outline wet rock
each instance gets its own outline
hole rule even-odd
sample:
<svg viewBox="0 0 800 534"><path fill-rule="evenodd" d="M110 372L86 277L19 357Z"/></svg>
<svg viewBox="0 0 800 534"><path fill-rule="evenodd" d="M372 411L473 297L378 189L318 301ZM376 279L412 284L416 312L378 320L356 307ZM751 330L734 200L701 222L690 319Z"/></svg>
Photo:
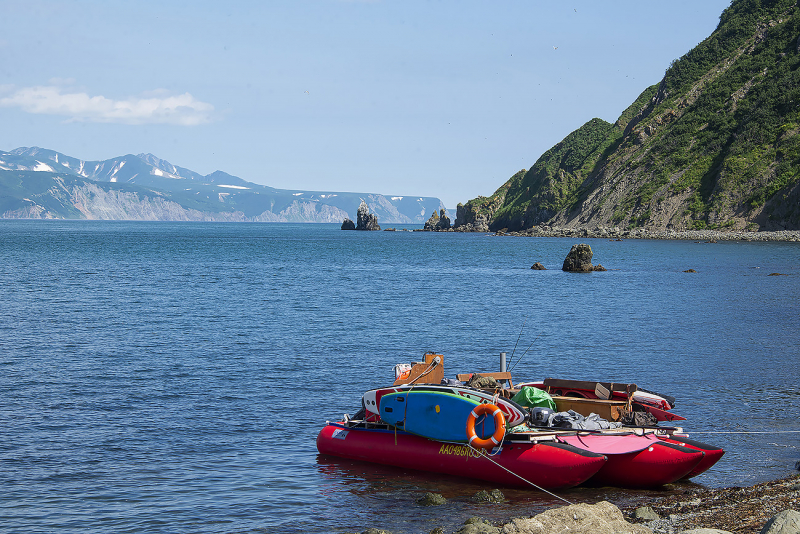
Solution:
<svg viewBox="0 0 800 534"><path fill-rule="evenodd" d="M646 526L626 522L619 508L605 500L593 505L582 503L549 510L528 519L515 519L503 527L503 534L547 534L555 532L569 532L577 534L585 533L600 534L653 534Z"/></svg>
<svg viewBox="0 0 800 534"><path fill-rule="evenodd" d="M464 526L457 530L455 534L501 534L501 529L493 525L482 518L477 517L473 517L466 520Z"/></svg>
<svg viewBox="0 0 800 534"><path fill-rule="evenodd" d="M385 530L373 528L369 528L365 530L360 534L391 534L391 532Z"/></svg>
<svg viewBox="0 0 800 534"><path fill-rule="evenodd" d="M564 261L562 268L563 271L572 272L591 272L597 270L607 270L600 265L596 268L591 263L593 253L590 246L584 243L573 245L570 251Z"/></svg>
<svg viewBox="0 0 800 534"><path fill-rule="evenodd" d="M697 271L693 269L689 269L682 272L686 273L697 273Z"/></svg>
<svg viewBox="0 0 800 534"><path fill-rule="evenodd" d="M546 266L545 268L544 265L539 262L535 262L531 267L531 269L536 270L546 270Z"/></svg>
<svg viewBox="0 0 800 534"><path fill-rule="evenodd" d="M369 209L366 203L362 199L362 201L357 211L357 217L356 230L371 231L380 231L381 229L378 223L376 215L369 213Z"/></svg>
<svg viewBox="0 0 800 534"><path fill-rule="evenodd" d="M446 499L440 494L436 493L426 492L421 498L416 501L418 505L427 506L435 506L442 505L446 503Z"/></svg>
<svg viewBox="0 0 800 534"><path fill-rule="evenodd" d="M647 521L651 521L660 519L660 516L654 511L652 507L647 506L636 509L633 513L633 517L640 520Z"/></svg>
<svg viewBox="0 0 800 534"><path fill-rule="evenodd" d="M445 534L445 531L443 527L436 527L429 532L429 534Z"/></svg>
<svg viewBox="0 0 800 534"><path fill-rule="evenodd" d="M495 504L505 501L504 496L502 492L498 489L493 489L490 493L485 490L480 490L472 497L471 501L478 503L488 503Z"/></svg>
<svg viewBox="0 0 800 534"><path fill-rule="evenodd" d="M350 219L349 218L345 218L342 224L341 229L342 230L355 230L356 226L354 222Z"/></svg>
<svg viewBox="0 0 800 534"><path fill-rule="evenodd" d="M796 534L800 533L800 512L793 510L785 510L770 518L761 530L761 534Z"/></svg>

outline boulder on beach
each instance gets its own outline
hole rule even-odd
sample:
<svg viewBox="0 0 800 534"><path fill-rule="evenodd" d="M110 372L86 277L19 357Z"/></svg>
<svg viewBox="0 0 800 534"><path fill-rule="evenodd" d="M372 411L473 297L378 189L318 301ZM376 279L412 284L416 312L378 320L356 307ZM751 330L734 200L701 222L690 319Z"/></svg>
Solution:
<svg viewBox="0 0 800 534"><path fill-rule="evenodd" d="M771 518L764 526L760 534L796 534L800 533L800 512L793 510L784 510Z"/></svg>
<svg viewBox="0 0 800 534"><path fill-rule="evenodd" d="M622 533L631 534L652 534L652 530L642 525L627 523L618 507L606 501L602 501L593 505L584 503L576 504L548 510L531 518L525 518L515 519L503 527L503 534L547 534L557 532L569 532L577 534L618 534Z"/></svg>
<svg viewBox="0 0 800 534"><path fill-rule="evenodd" d="M378 223L376 215L370 213L367 205L362 199L362 201L357 211L357 217L356 230L371 231L380 231L381 229Z"/></svg>
<svg viewBox="0 0 800 534"><path fill-rule="evenodd" d="M572 272L580 272L607 271L602 265L593 266L591 262L593 255L590 245L584 243L573 245L570 251L564 261L562 268L563 271Z"/></svg>

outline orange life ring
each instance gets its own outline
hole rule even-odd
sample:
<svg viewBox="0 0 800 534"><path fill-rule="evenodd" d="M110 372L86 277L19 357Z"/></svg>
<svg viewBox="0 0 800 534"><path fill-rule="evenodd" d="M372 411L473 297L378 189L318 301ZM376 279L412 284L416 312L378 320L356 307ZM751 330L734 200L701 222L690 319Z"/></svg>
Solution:
<svg viewBox="0 0 800 534"><path fill-rule="evenodd" d="M505 418L502 412L495 404L485 403L477 406L473 409L467 419L466 430L470 445L476 448L489 449L501 443L506 431L506 425ZM478 417L482 415L488 415L493 414L495 426L495 432L490 438L486 439L478 438L475 428L475 424Z"/></svg>

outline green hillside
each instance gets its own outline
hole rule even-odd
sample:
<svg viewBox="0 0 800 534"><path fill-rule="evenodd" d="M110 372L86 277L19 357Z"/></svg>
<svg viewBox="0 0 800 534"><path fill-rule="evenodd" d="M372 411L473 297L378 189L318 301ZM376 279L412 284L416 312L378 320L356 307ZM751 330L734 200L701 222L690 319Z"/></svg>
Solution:
<svg viewBox="0 0 800 534"><path fill-rule="evenodd" d="M686 229L690 228L745 229L800 229L800 43L800 10L794 1L735 0L723 13L715 33L672 64L660 83L646 89L613 125L593 118L540 157L527 173L517 173L493 195L494 206L482 198L469 201L461 212L488 211L490 229L521 229L544 223L570 227L606 226Z"/></svg>

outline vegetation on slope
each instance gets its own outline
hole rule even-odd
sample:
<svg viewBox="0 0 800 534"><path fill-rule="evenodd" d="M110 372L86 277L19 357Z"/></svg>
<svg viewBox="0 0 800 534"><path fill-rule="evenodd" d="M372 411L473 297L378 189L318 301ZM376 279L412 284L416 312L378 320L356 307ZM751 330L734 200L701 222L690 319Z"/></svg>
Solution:
<svg viewBox="0 0 800 534"><path fill-rule="evenodd" d="M490 227L517 229L539 224L644 226L656 228L800 228L800 39L800 9L793 0L736 0L723 13L713 34L670 66L660 84L648 87L613 125L594 118L541 156L534 166L522 176L517 174L500 188L504 197L494 212Z"/></svg>

